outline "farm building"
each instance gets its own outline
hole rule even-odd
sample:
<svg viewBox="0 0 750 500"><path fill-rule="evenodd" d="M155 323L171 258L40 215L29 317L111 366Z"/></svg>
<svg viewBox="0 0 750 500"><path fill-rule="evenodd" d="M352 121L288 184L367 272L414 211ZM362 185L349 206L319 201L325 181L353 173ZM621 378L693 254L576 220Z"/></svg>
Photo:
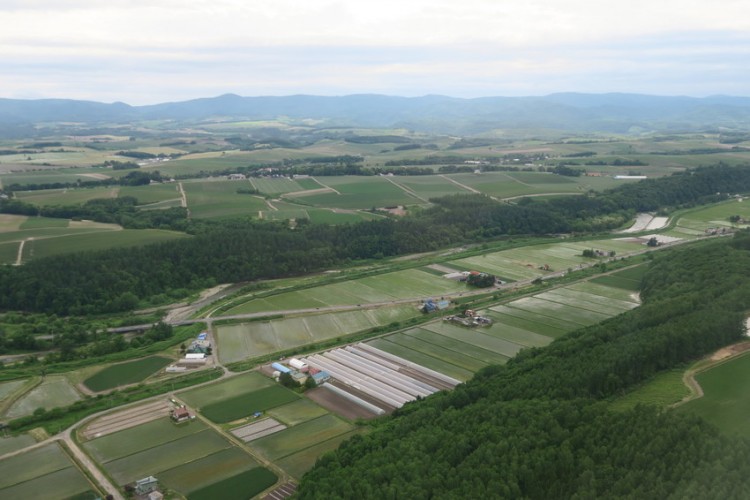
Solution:
<svg viewBox="0 0 750 500"><path fill-rule="evenodd" d="M136 494L141 495L145 495L158 489L158 481L154 476L150 476L135 481L135 490Z"/></svg>
<svg viewBox="0 0 750 500"><path fill-rule="evenodd" d="M191 415L188 410L184 407L179 407L172 411L170 416L174 421L178 423L186 421L191 419Z"/></svg>
<svg viewBox="0 0 750 500"><path fill-rule="evenodd" d="M308 368L306 363L296 358L291 358L288 363L291 367L295 369L300 371L304 371Z"/></svg>
<svg viewBox="0 0 750 500"><path fill-rule="evenodd" d="M312 376L313 380L315 381L317 385L320 385L327 381L331 378L329 373L325 371L319 371L313 375Z"/></svg>
<svg viewBox="0 0 750 500"><path fill-rule="evenodd" d="M205 359L206 355L205 353L188 353L185 355L185 359L190 360L192 359L197 360L201 360Z"/></svg>
<svg viewBox="0 0 750 500"><path fill-rule="evenodd" d="M280 363L275 362L271 365L273 369L282 373L290 373L291 369L287 367Z"/></svg>

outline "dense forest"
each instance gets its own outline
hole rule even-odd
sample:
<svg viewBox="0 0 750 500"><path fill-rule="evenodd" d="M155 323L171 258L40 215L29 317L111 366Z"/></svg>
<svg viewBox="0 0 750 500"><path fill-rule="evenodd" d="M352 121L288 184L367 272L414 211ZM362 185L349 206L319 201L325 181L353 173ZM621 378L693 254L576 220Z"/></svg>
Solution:
<svg viewBox="0 0 750 500"><path fill-rule="evenodd" d="M624 225L636 212L688 206L726 198L727 194L750 190L750 166L739 167L718 166L698 169L681 174L627 185L602 193L546 200L523 199L517 204L500 203L481 195L457 195L433 200L434 206L398 220L391 219L336 226L307 224L300 220L295 230L282 223L242 220L186 222L183 209L147 212L142 216L133 211L135 200L90 202L76 209L50 208L44 213L65 216L96 213L127 225L166 227L185 230L195 237L137 248L79 253L36 260L20 267L0 266L0 310L22 310L66 315L124 311L132 309L143 299L158 299L176 290L196 290L219 283L244 281L302 274L358 261L432 250L469 241L480 241L510 235L536 235L600 231Z"/></svg>
<svg viewBox="0 0 750 500"><path fill-rule="evenodd" d="M561 338L545 348L525 350L505 365L488 367L454 391L411 403L376 424L372 433L350 439L336 451L323 457L301 482L298 498L702 498L748 498L750 494L750 441L726 438L700 419L644 406L622 412L609 411L607 401L657 373L742 338L747 305L750 301L750 234L742 233L732 241L716 241L691 249L673 250L654 261L643 281L642 307Z"/></svg>

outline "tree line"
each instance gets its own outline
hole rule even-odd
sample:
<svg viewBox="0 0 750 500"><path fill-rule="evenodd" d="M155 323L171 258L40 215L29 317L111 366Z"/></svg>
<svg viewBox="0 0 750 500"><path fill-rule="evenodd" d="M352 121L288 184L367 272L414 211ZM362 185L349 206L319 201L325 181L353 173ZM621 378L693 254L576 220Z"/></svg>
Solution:
<svg viewBox="0 0 750 500"><path fill-rule="evenodd" d="M610 410L606 401L624 393L660 371L673 368L742 338L750 287L745 277L750 270L750 234L741 234L733 242L717 241L695 248L672 251L656 259L643 279L643 306L596 325L573 332L545 347L524 350L505 365L488 367L450 393L441 393L409 404L374 424L373 432L347 440L339 449L322 457L300 483L299 498L572 498L747 498L750 492L750 440L721 435L716 429L696 417L646 406L619 412Z"/></svg>
<svg viewBox="0 0 750 500"><path fill-rule="evenodd" d="M483 195L456 195L432 200L435 206L398 220L389 219L334 226L298 222L296 229L290 229L287 224L246 219L218 221L186 221L181 210L136 212L139 217L165 217L164 227L182 227L194 237L135 248L77 253L34 260L23 266L0 268L0 309L44 312L62 315L126 311L135 307L134 296L141 301L154 301L176 290L196 290L220 283L257 280L304 274L354 262L433 250L468 241L482 241L506 236L556 234L606 230L623 225L637 212L689 205L726 198L715 194L750 190L750 167L718 166L623 186L599 194L543 200L525 199L516 204L499 203ZM112 200L100 203L119 203Z"/></svg>

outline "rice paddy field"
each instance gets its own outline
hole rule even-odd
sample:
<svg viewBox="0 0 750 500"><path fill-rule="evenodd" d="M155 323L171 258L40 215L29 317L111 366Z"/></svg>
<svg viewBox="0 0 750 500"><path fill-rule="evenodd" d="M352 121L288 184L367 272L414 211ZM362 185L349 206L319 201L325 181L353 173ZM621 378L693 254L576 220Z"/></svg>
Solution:
<svg viewBox="0 0 750 500"><path fill-rule="evenodd" d="M636 307L639 302L631 290L587 282L581 282L569 286L557 288L529 297L525 297L505 304L491 307L479 313L494 320L492 326L470 328L446 321L428 323L422 326L369 341L372 346L460 380L468 380L479 369L492 364L502 364L526 347L544 347L556 338L570 331L599 322ZM631 275L636 273L629 269Z"/></svg>
<svg viewBox="0 0 750 500"><path fill-rule="evenodd" d="M188 497L214 485L218 486L239 476L245 477L251 470L264 469L266 473L254 472L266 480L256 482L254 489L245 485L246 498L259 493L276 482L276 475L261 467L251 456L199 421L195 420L177 425L167 418L162 418L87 442L83 446L107 471L118 484L123 485L149 475L154 475L166 486Z"/></svg>
<svg viewBox="0 0 750 500"><path fill-rule="evenodd" d="M95 498L99 495L94 492L94 488L57 443L51 443L47 445L0 461L0 498L14 499L31 498L38 500L54 500L62 498Z"/></svg>
<svg viewBox="0 0 750 500"><path fill-rule="evenodd" d="M283 293L260 299L254 299L230 309L226 314L236 314L322 307L341 305L352 305L383 302L411 298L427 298L466 291L466 285L453 280L449 280L419 269L409 269L403 271L388 273L297 291Z"/></svg>
<svg viewBox="0 0 750 500"><path fill-rule="evenodd" d="M704 396L680 406L677 410L693 413L703 418L717 427L722 432L731 435L746 437L750 437L750 423L747 418L750 407L750 399L746 396L750 390L750 354L745 354L726 361L696 375L695 379L704 391Z"/></svg>
<svg viewBox="0 0 750 500"><path fill-rule="evenodd" d="M296 400L300 397L292 391L280 385L273 385L252 392L239 394L227 399L203 406L200 410L205 417L216 423L223 423L232 422L252 415L257 412L262 412Z"/></svg>
<svg viewBox="0 0 750 500"><path fill-rule="evenodd" d="M80 399L80 395L66 377L62 376L47 376L40 385L37 386L13 403L5 414L5 418L16 418L31 414L38 408L44 408L46 411L56 407L63 407L71 404Z"/></svg>
<svg viewBox="0 0 750 500"><path fill-rule="evenodd" d="M398 306L387 306L375 309L318 314L302 317L286 318L263 322L257 321L217 327L217 337L219 357L222 363L229 363L262 356L300 346L347 335L372 328L407 319L421 314L414 305L402 305Z"/></svg>
<svg viewBox="0 0 750 500"><path fill-rule="evenodd" d="M645 249L643 243L637 242L630 238L570 242L550 243L506 250L457 260L447 261L446 265L461 270L477 270L491 273L506 281L515 281L532 279L554 271L563 271L580 265L594 263L595 259L583 257L582 252L587 249L601 250L607 253L611 251L621 254ZM550 271L544 271L540 268L546 265L550 267Z"/></svg>
<svg viewBox="0 0 750 500"><path fill-rule="evenodd" d="M264 376L257 372L249 372L210 385L202 388L192 389L179 393L179 398L193 408L199 408L225 400L240 394L245 394L275 385L274 381Z"/></svg>
<svg viewBox="0 0 750 500"><path fill-rule="evenodd" d="M93 391L98 392L114 388L120 386L139 382L147 378L160 370L173 361L172 359L158 356L152 356L132 361L111 365L99 371L84 381L84 385Z"/></svg>

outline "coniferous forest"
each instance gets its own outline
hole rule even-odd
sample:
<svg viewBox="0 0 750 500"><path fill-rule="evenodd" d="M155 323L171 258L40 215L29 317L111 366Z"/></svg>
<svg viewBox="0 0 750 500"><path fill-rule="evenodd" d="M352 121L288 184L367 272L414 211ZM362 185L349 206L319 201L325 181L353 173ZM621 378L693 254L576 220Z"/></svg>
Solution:
<svg viewBox="0 0 750 500"><path fill-rule="evenodd" d="M372 432L345 442L338 450L323 457L300 484L299 498L723 498L750 498L750 441L724 436L700 419L645 405L617 413L609 409L607 401L629 390L657 372L693 360L742 337L750 290L750 234L740 232L731 241L723 239L692 248L666 252L653 262L643 281L643 306L604 322L569 334L545 348L525 350L505 365L489 367L455 390L412 403L376 423Z"/></svg>
<svg viewBox="0 0 750 500"><path fill-rule="evenodd" d="M64 207L49 208L43 213L68 217L78 214L108 222L117 221L137 227L154 227L186 231L195 237L137 248L80 253L35 260L22 267L0 267L0 309L79 315L132 310L140 300L149 299L178 290L198 290L219 283L245 281L303 274L359 261L433 250L467 242L479 242L505 236L587 232L607 230L624 225L638 212L689 206L724 199L730 194L750 189L750 167L718 165L627 185L600 193L546 200L524 199L515 204L500 203L481 195L458 195L433 200L433 207L398 220L390 219L335 226L302 223L292 230L287 224L239 220L216 222L187 221L185 210L175 209L161 217L133 214L134 200L112 203L90 203L80 208ZM0 201L0 212L23 213L24 207L14 200Z"/></svg>

